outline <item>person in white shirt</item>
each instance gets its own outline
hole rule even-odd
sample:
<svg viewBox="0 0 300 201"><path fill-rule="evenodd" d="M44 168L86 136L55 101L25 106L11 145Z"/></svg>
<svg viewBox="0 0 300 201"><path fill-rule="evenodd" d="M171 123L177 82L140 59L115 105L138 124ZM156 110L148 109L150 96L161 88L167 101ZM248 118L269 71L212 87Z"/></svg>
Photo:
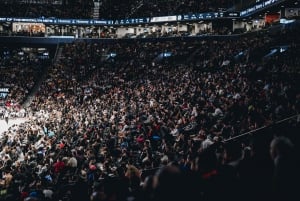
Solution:
<svg viewBox="0 0 300 201"><path fill-rule="evenodd" d="M4 116L4 118L7 124L8 124L9 114L9 113L6 109Z"/></svg>

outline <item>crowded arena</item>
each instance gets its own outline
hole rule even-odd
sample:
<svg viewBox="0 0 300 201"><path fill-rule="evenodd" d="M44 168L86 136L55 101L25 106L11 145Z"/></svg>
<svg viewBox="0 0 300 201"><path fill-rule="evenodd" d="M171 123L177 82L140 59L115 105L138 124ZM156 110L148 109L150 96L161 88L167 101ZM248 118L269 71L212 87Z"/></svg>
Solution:
<svg viewBox="0 0 300 201"><path fill-rule="evenodd" d="M182 201L257 200L290 201L300 200L299 189L299 163L300 105L300 2L296 0L130 0L0 0L0 196L0 200L7 201L163 201L167 200Z"/></svg>

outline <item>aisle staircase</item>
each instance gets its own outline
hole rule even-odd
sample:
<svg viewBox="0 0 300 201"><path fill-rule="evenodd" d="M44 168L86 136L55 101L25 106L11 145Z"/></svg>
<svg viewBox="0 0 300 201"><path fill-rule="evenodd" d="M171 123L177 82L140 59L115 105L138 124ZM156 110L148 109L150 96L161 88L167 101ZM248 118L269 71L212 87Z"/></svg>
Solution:
<svg viewBox="0 0 300 201"><path fill-rule="evenodd" d="M92 13L93 11L93 19L99 19L100 14L99 9L100 11L100 7L102 4L102 2L97 1L99 0L94 0L94 5Z"/></svg>
<svg viewBox="0 0 300 201"><path fill-rule="evenodd" d="M25 99L22 104L22 107L25 108L29 106L34 98L44 80L45 80L51 67L56 63L62 58L62 53L63 49L61 46L60 48L58 43L56 50L56 52L54 58L50 63L45 65L40 75L38 80L35 83L33 87L28 95Z"/></svg>

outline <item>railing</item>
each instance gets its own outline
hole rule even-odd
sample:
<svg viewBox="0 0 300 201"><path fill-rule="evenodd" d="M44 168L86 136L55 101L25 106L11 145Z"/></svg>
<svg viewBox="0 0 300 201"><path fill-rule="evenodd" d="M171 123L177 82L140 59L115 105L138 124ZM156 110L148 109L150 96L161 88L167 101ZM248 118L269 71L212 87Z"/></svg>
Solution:
<svg viewBox="0 0 300 201"><path fill-rule="evenodd" d="M297 119L297 121L300 121L300 114L296 114L298 115L294 115L284 119L277 121L271 124L267 125L261 127L247 132L230 138L223 141L223 143L225 143L242 138L243 137L248 136L252 134L257 133L259 131L265 130L265 129L274 127L275 126L288 121L293 119Z"/></svg>

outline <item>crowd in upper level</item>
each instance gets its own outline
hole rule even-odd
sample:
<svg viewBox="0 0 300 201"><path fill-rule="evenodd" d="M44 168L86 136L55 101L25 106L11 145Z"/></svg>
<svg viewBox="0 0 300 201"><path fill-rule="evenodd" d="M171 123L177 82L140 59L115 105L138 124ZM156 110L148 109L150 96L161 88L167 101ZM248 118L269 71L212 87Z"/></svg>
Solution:
<svg viewBox="0 0 300 201"><path fill-rule="evenodd" d="M1 10L0 15L2 17L21 17L38 18L42 17L49 18L64 18L91 19L92 15L93 1L90 0L86 1L63 1L57 5L51 1L47 2L39 3L39 1L34 2L28 1L30 2L22 1L0 1Z"/></svg>
<svg viewBox="0 0 300 201"><path fill-rule="evenodd" d="M42 17L70 18L85 19L93 19L94 9L95 7L99 13L99 19L117 19L134 18L147 17L160 16L184 14L206 12L224 11L233 7L235 3L240 3L239 1L229 0L216 0L212 1L204 0L195 0L191 1L183 0L132 0L128 1L114 0L105 0L99 1L99 8L95 6L93 1L56 1L40 1L0 1L1 8L0 15L2 17L33 17L31 18Z"/></svg>
<svg viewBox="0 0 300 201"><path fill-rule="evenodd" d="M150 1L143 1L138 9L134 9L130 17L137 18L140 16L150 17L159 16L164 16L184 14L209 12L224 11L234 6L234 0L217 0L213 1L199 0L188 1L188 0L154 0Z"/></svg>

